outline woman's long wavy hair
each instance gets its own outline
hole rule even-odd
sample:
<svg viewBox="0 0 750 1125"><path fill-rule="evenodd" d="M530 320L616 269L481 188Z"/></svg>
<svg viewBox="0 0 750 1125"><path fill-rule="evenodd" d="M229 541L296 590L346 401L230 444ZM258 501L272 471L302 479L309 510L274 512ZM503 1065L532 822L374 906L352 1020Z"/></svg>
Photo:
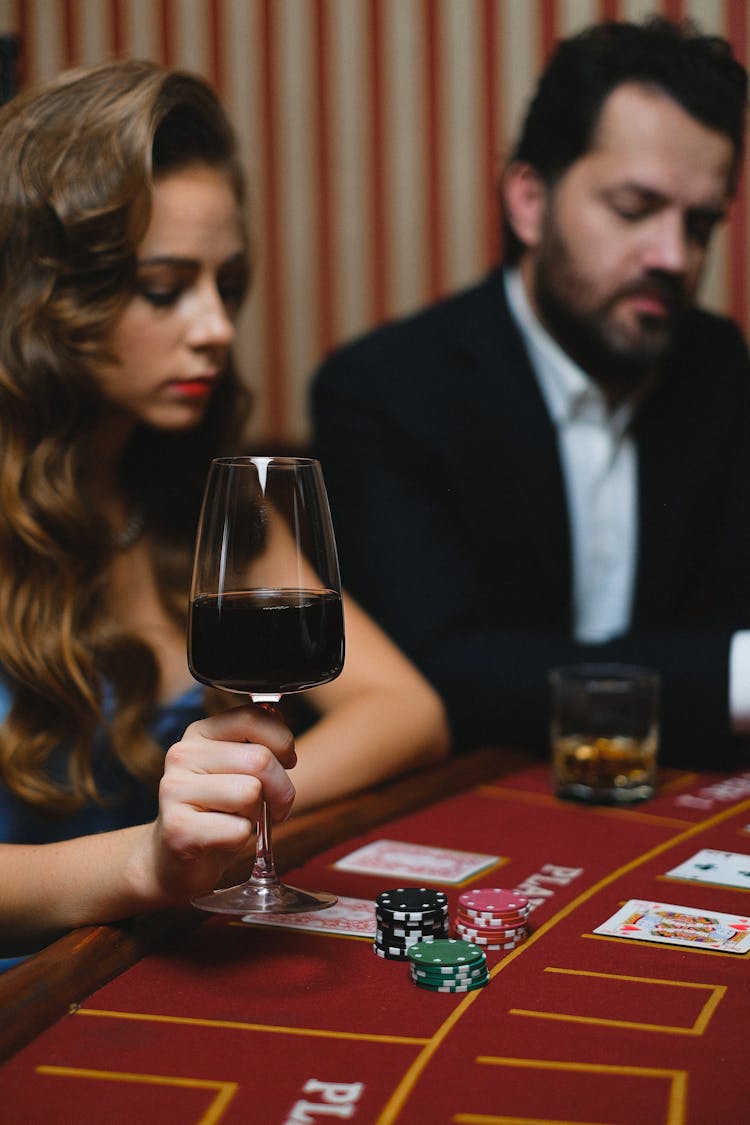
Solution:
<svg viewBox="0 0 750 1125"><path fill-rule="evenodd" d="M108 525L86 504L80 482L91 467L85 458L103 406L92 374L100 362L113 360L106 347L113 322L133 293L137 248L148 226L154 180L199 162L226 171L242 204L244 190L233 131L215 94L200 78L132 59L67 73L45 86L19 95L0 110L0 667L13 696L12 710L0 730L0 780L24 801L51 813L67 813L92 800L101 800L92 772L91 749L97 727L106 726L114 754L134 777L155 784L163 768L163 756L147 732L147 722L156 705L159 675L154 652L107 617L107 572L113 549ZM250 402L230 363L201 425L191 432L165 433L138 427L128 445L121 468L121 484L130 503L143 511L153 551L160 597L172 616L184 627L192 545L208 462L213 456L235 450L244 430ZM68 778L52 779L45 767L52 749L70 746Z"/></svg>

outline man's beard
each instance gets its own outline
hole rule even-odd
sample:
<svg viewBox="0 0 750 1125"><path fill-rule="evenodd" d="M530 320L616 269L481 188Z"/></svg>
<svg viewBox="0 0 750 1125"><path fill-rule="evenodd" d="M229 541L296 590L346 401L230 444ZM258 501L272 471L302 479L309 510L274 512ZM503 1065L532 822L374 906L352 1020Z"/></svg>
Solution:
<svg viewBox="0 0 750 1125"><path fill-rule="evenodd" d="M534 283L537 306L546 328L568 355L601 386L619 396L626 395L640 386L653 375L656 363L671 347L678 326L687 309L686 294L679 280L663 272L651 271L636 281L624 286L605 300L587 309L581 307L580 296L586 295L587 285L578 280L570 267L570 256L561 238L554 233L535 268ZM616 321L614 313L621 298L634 294L653 295L664 301L670 311L666 318L640 315L638 331L629 330Z"/></svg>

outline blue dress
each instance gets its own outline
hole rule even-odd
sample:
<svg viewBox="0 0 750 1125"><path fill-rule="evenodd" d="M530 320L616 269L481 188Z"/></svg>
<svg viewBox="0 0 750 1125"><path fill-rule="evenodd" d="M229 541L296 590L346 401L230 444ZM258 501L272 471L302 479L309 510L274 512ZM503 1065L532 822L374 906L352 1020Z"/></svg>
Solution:
<svg viewBox="0 0 750 1125"><path fill-rule="evenodd" d="M45 814L23 802L0 784L0 843L40 844L112 830L150 821L157 815L157 797L127 773L120 763L110 753L105 735L102 731L95 739L92 757L94 773L99 791L109 799L105 806L89 803L72 815L62 817ZM196 683L177 699L157 709L149 725L150 732L166 753L170 746L179 740L188 724L205 716L202 686ZM63 779L66 775L66 750L62 748L50 756L47 767L53 777ZM4 720L11 706L11 695L6 684L0 680L0 723ZM0 973L23 958L0 960Z"/></svg>

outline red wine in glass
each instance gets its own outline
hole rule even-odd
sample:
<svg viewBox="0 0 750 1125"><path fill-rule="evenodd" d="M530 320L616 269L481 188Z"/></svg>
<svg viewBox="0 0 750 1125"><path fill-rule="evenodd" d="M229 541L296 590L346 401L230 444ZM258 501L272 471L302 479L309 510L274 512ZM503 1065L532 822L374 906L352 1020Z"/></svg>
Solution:
<svg viewBox="0 0 750 1125"><path fill-rule="evenodd" d="M217 459L210 467L196 542L188 633L188 659L192 674L203 683L248 697L272 710L284 694L303 691L334 679L342 671L344 656L344 628L339 570L329 508L319 462L308 458L244 457ZM337 901L334 895L291 888L279 881L273 862L270 821L264 802L257 826L255 863L249 880L238 886L216 890L193 901L196 906L219 914L294 913L323 909Z"/></svg>
<svg viewBox="0 0 750 1125"><path fill-rule="evenodd" d="M340 669L343 626L341 596L334 591L264 589L229 593L224 595L207 594L197 597L191 604L191 659L200 679L224 690L250 694L299 692L334 678Z"/></svg>

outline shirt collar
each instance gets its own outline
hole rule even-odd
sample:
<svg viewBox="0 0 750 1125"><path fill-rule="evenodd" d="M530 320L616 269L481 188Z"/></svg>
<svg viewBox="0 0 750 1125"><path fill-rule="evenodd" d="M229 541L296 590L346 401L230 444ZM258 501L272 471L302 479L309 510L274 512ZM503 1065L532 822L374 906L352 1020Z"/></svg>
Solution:
<svg viewBox="0 0 750 1125"><path fill-rule="evenodd" d="M530 305L519 268L505 268L504 273L504 286L509 307L524 340L539 387L553 422L559 427L583 419L604 423L619 433L623 433L632 419L634 404L626 401L610 413L605 397L597 385L563 350L541 324Z"/></svg>

